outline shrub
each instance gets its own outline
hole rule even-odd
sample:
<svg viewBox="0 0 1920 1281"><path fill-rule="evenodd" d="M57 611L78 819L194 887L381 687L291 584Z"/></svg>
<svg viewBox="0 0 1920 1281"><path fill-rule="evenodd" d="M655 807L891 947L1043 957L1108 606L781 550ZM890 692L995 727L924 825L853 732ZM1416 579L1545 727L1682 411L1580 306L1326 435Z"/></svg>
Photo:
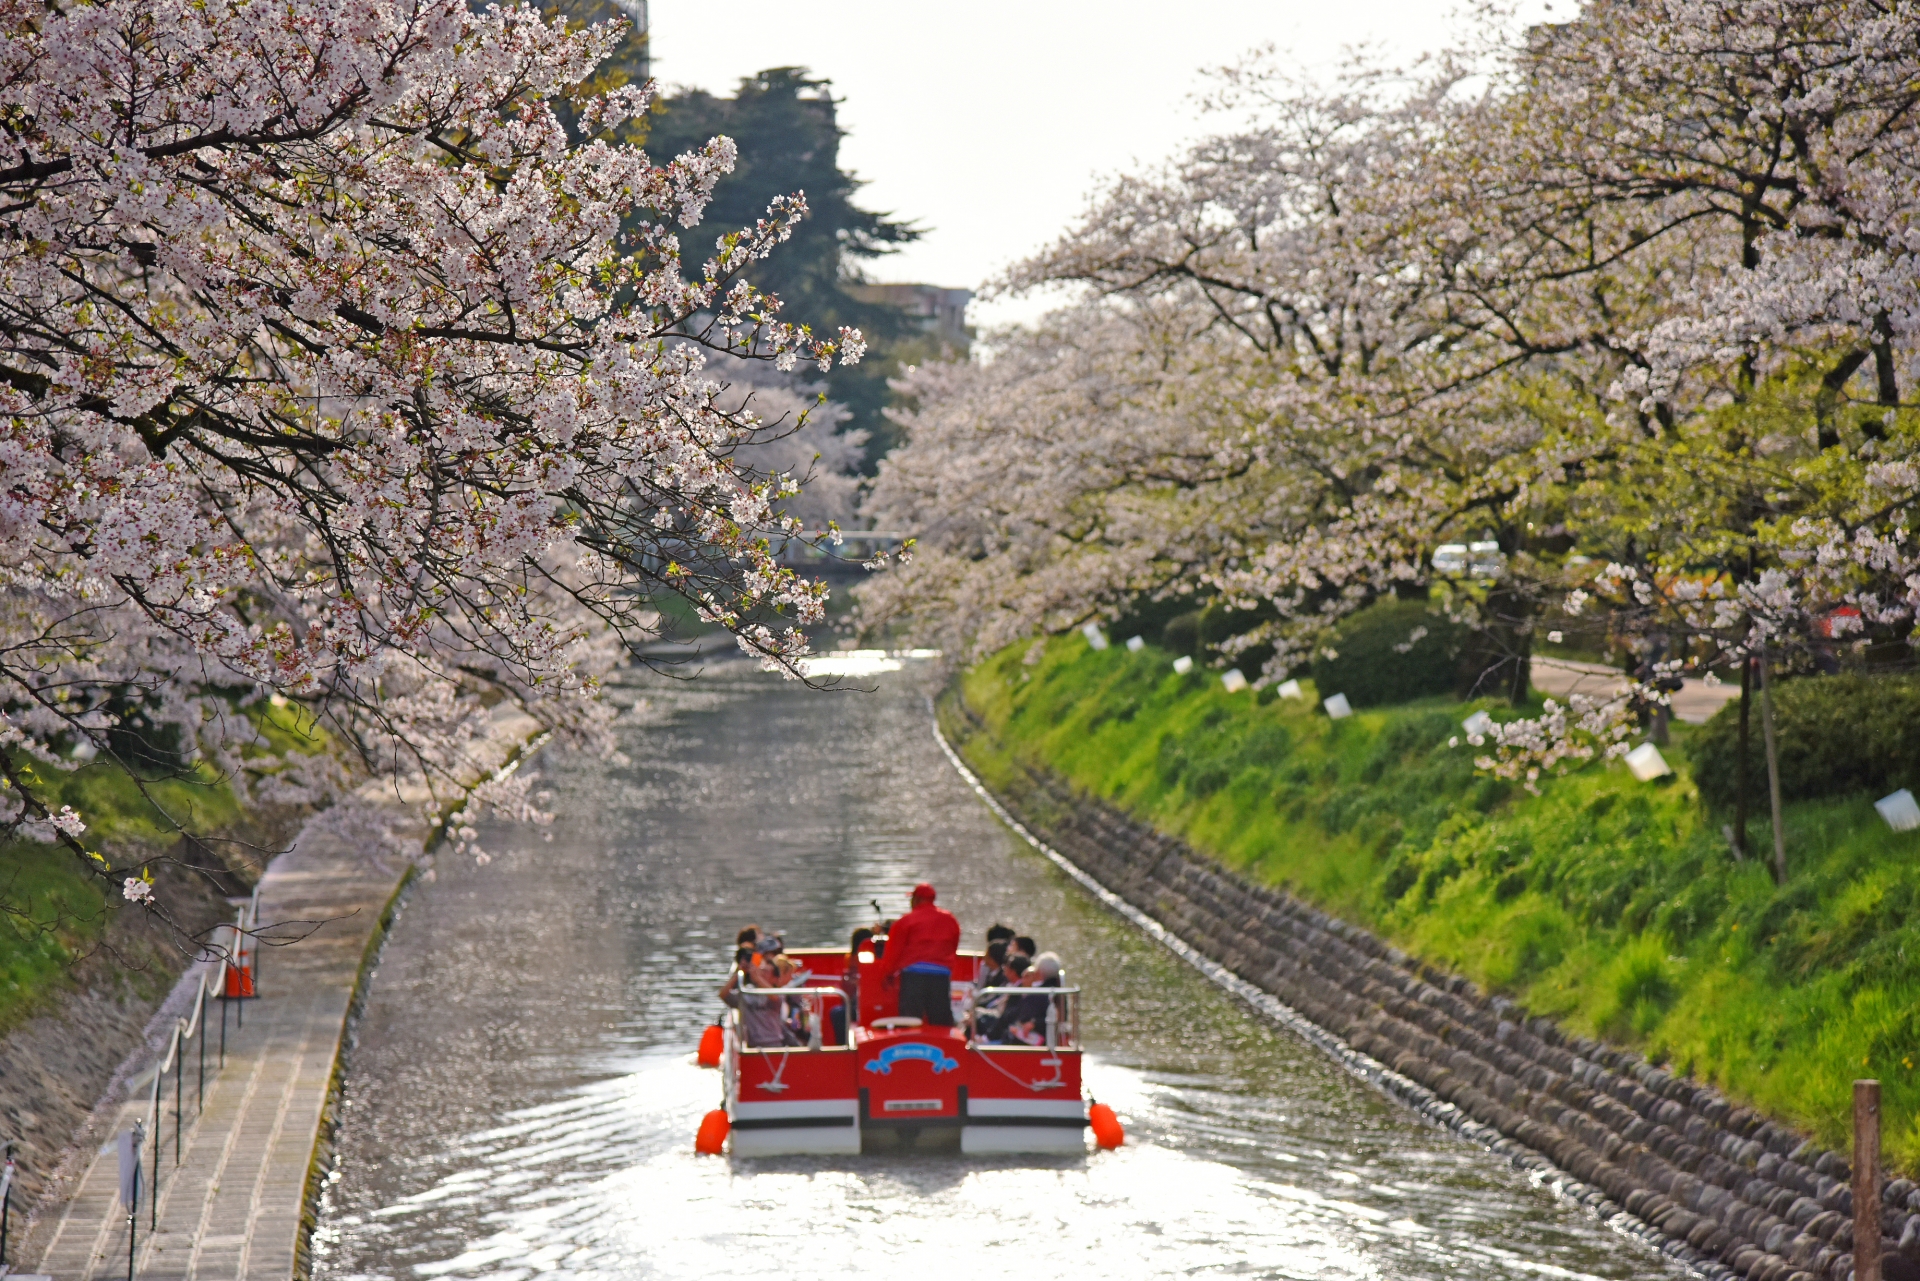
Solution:
<svg viewBox="0 0 1920 1281"><path fill-rule="evenodd" d="M1176 655L1193 655L1199 647L1199 628L1203 611L1192 610L1169 619L1161 631L1161 645Z"/></svg>
<svg viewBox="0 0 1920 1281"><path fill-rule="evenodd" d="M1376 602L1340 623L1324 648L1335 652L1333 659L1317 653L1310 672L1322 698L1343 692L1354 707L1385 705L1453 692L1468 629L1450 621L1423 602L1387 599Z"/></svg>
<svg viewBox="0 0 1920 1281"><path fill-rule="evenodd" d="M1780 683L1773 692L1781 787L1784 801L1806 800L1863 790L1879 795L1903 787L1920 788L1920 677L1845 674L1804 678ZM1738 759L1738 700L1729 703L1694 736L1691 751L1700 796L1717 809L1730 809L1735 802ZM1756 689L1751 703L1748 752L1749 804L1759 813L1765 805L1767 780L1759 696Z"/></svg>

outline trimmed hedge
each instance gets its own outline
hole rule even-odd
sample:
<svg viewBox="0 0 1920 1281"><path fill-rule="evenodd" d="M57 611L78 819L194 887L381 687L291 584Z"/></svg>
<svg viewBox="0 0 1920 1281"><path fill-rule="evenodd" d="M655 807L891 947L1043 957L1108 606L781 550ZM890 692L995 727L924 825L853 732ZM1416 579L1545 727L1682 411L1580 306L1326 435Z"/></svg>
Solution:
<svg viewBox="0 0 1920 1281"><path fill-rule="evenodd" d="M1920 677L1844 674L1801 678L1780 683L1773 692L1782 794L1785 801L1807 800L1864 790L1878 796L1906 786L1920 791ZM1697 732L1690 745L1694 778L1703 799L1718 810L1734 807L1738 763L1738 700L1733 700ZM1759 691L1755 688L1749 708L1749 804L1756 814L1765 811L1767 780Z"/></svg>
<svg viewBox="0 0 1920 1281"><path fill-rule="evenodd" d="M1311 675L1322 698L1343 692L1355 708L1406 702L1435 695L1450 695L1455 691L1462 654L1471 635L1469 629L1452 622L1424 602L1387 597L1345 619L1311 663ZM1328 659L1323 649L1332 649L1336 656ZM1415 641L1414 632L1424 628L1424 633Z"/></svg>

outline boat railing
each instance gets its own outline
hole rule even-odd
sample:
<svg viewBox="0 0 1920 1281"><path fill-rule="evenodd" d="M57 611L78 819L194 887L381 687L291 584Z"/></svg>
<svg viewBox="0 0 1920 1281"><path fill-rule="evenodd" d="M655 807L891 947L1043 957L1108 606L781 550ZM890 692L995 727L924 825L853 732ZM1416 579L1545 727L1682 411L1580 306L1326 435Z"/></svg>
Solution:
<svg viewBox="0 0 1920 1281"><path fill-rule="evenodd" d="M734 990L743 996L806 998L805 1009L808 1017L809 1033L807 1049L823 1049L822 1029L826 1011L826 997L836 998L844 1004L849 1001L848 993L840 987L826 986L759 988L742 986ZM736 1008L734 1012L736 1020L743 1018L743 1011ZM740 1042L743 1049L747 1049L742 1026ZM761 1049L782 1048L778 1047L750 1047Z"/></svg>
<svg viewBox="0 0 1920 1281"><path fill-rule="evenodd" d="M977 1017L986 999L996 996L1027 997L1042 995L1049 997L1045 1019L1045 1047L1050 1050L1062 1047L1075 1048L1079 1045L1078 1009L1081 989L1077 987L1010 986L975 989L968 1018L969 1040L977 1040Z"/></svg>

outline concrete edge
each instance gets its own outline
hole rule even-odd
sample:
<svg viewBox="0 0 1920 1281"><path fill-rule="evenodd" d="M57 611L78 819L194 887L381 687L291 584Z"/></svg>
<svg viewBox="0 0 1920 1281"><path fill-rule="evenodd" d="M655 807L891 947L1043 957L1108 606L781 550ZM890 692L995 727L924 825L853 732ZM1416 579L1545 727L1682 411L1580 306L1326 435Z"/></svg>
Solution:
<svg viewBox="0 0 1920 1281"><path fill-rule="evenodd" d="M309 1281L312 1271L312 1237L317 1226L321 1199L332 1171L339 1106L343 1096L352 1033L365 1006L370 980L404 895L420 876L417 863L409 863L384 905L365 946L334 1047L326 1094L320 1113L303 1188L294 1254L292 1281Z"/></svg>
<svg viewBox="0 0 1920 1281"><path fill-rule="evenodd" d="M987 789L948 742L929 698L930 721L935 740L958 774L1008 828L1064 871L1093 896L1262 1015L1288 1028L1355 1076L1439 1126L1446 1128L1532 1172L1536 1180L1560 1196L1579 1204L1616 1232L1642 1241L1705 1281L1725 1281L1728 1270L1614 1203L1603 1190L1584 1183L1540 1153L1471 1118L1464 1111L1299 1014L1288 1005L1209 958L1099 882L1029 830Z"/></svg>

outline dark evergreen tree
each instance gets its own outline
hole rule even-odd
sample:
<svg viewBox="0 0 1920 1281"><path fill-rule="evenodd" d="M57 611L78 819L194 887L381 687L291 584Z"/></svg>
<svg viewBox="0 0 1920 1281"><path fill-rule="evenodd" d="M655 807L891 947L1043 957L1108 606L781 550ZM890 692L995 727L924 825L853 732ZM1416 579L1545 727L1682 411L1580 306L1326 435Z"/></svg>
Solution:
<svg viewBox="0 0 1920 1281"><path fill-rule="evenodd" d="M892 444L892 428L882 415L890 394L886 381L894 364L889 350L919 335L902 310L858 299L848 289L862 281L861 265L921 236L921 229L855 203L861 182L839 165L838 149L842 137L828 80L811 76L805 67L779 67L743 79L731 98L694 88L657 100L644 144L658 160L699 146L718 133L735 140L740 155L734 173L719 184L697 236L753 224L774 196L804 191L810 212L786 246L751 275L755 284L783 300L783 318L829 333L843 325L859 326L871 344L869 358L857 367L836 367L828 378L830 396L847 406L852 416L847 426L869 431L869 466Z"/></svg>

